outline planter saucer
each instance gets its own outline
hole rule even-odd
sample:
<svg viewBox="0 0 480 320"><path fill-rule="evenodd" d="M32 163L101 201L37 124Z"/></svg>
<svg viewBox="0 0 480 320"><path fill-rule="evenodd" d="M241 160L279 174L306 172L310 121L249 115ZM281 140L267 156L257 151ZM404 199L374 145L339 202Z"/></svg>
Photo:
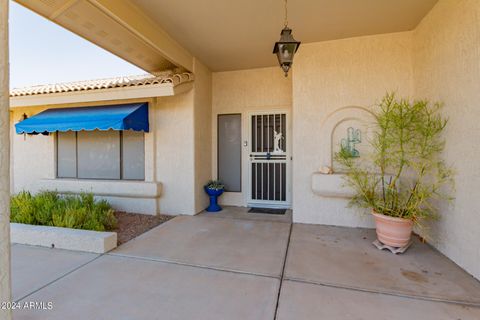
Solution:
<svg viewBox="0 0 480 320"><path fill-rule="evenodd" d="M387 249L391 252L395 254L403 253L410 247L413 242L413 240L410 240L407 245L406 245L402 247L394 247L381 243L377 238L376 240L371 243L379 250Z"/></svg>

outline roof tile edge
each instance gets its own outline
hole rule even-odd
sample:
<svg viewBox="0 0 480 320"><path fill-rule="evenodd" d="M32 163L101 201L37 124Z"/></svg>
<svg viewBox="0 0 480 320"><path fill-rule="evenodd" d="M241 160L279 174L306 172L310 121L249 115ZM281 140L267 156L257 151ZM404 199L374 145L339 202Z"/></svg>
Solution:
<svg viewBox="0 0 480 320"><path fill-rule="evenodd" d="M183 72L185 73L165 74L156 76L148 74L144 75L128 76L110 78L93 80L87 80L72 82L52 84L42 85L20 88L15 88L11 90L10 97L17 97L39 95L46 95L51 94L84 91L100 90L127 87L156 85L161 84L172 84L175 86L195 80L193 73Z"/></svg>

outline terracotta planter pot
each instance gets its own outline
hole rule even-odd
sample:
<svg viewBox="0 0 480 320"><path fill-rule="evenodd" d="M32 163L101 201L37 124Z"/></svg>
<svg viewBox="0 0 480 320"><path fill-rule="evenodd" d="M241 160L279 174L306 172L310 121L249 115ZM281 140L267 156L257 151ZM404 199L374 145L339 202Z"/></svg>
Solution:
<svg viewBox="0 0 480 320"><path fill-rule="evenodd" d="M384 244L394 247L402 247L407 245L411 239L411 235L413 227L413 221L408 219L392 217L377 213L372 210L372 213L375 219L376 227L376 231L378 240Z"/></svg>

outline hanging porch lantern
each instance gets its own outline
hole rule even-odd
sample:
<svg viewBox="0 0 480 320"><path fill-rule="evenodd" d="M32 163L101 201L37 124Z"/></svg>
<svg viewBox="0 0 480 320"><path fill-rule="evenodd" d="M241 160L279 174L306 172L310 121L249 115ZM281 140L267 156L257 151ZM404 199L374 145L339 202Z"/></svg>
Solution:
<svg viewBox="0 0 480 320"><path fill-rule="evenodd" d="M292 65L294 56L299 47L301 42L294 40L292 33L292 29L288 28L287 4L287 0L285 0L285 22L283 30L281 31L281 35L280 40L276 42L273 49L273 53L277 55L278 61L285 74L285 78L288 76L288 72Z"/></svg>

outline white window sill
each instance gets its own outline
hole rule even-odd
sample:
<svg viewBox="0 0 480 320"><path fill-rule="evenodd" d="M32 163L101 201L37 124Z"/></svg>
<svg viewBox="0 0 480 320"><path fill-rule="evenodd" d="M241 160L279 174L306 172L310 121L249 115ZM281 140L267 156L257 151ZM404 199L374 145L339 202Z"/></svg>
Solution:
<svg viewBox="0 0 480 320"><path fill-rule="evenodd" d="M49 190L56 191L60 193L68 193L77 194L83 192L90 192L97 196L107 196L137 198L158 198L161 193L161 183L141 181L119 180L98 180L76 179L41 179L37 181L36 190Z"/></svg>

